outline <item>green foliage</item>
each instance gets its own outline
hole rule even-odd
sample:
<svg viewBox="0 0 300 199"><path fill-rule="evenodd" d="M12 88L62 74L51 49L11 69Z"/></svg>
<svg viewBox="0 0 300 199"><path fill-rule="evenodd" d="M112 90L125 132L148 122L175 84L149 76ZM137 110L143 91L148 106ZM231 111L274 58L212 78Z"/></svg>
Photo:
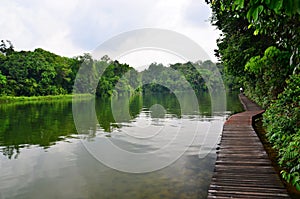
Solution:
<svg viewBox="0 0 300 199"><path fill-rule="evenodd" d="M93 59L91 55L86 53L82 56L79 56L78 58L80 65L80 70L79 68L78 73L76 76L76 86L74 86L74 92L77 93L81 94L84 93L95 94L96 91L95 90L98 78L98 74L97 65L95 64L96 60Z"/></svg>
<svg viewBox="0 0 300 199"><path fill-rule="evenodd" d="M73 58L62 57L39 48L33 51L14 51L11 42L7 42L1 41L0 48L0 95L17 96L38 96L57 95L72 94L75 79L77 76L77 85L74 89L74 93L82 94L86 93L93 94L100 96L109 96L115 93L133 92L140 84L140 78L137 71L125 64L121 64L116 61L111 61L109 57L105 56L99 61L94 59L88 54ZM126 78L120 78L125 74ZM81 70L78 75L79 68Z"/></svg>
<svg viewBox="0 0 300 199"><path fill-rule="evenodd" d="M300 14L300 4L298 0L263 0L259 1L255 0L250 0L248 4L250 5L250 8L247 13L247 17L249 20L253 19L254 21L258 21L257 13L261 13L264 9L266 9L265 13L271 12L271 11L276 13L277 14L283 13L288 16L292 16L295 15ZM238 3L242 4L241 0L235 0L235 2L240 2ZM241 5L238 6L240 7L236 7L237 9L241 9Z"/></svg>
<svg viewBox="0 0 300 199"><path fill-rule="evenodd" d="M3 86L5 86L7 82L6 76L2 75L1 71L0 70L0 88Z"/></svg>
<svg viewBox="0 0 300 199"><path fill-rule="evenodd" d="M273 46L266 49L263 56L257 56L251 57L249 61L245 64L245 71L249 72L255 80L253 83L250 78L245 82L244 87L246 88L248 95L250 95L255 99L260 102L261 106L267 107L272 100L276 99L278 94L282 92L286 84L285 81L293 71L293 67L289 66L289 60L290 54L286 51L282 51L275 47Z"/></svg>
<svg viewBox="0 0 300 199"><path fill-rule="evenodd" d="M258 17L264 9L265 8L261 5L258 5L251 7L247 13L247 17L249 21L252 17L254 21L257 21L258 19Z"/></svg>
<svg viewBox="0 0 300 199"><path fill-rule="evenodd" d="M294 54L299 55L300 38L298 36L300 29L300 1L296 0L263 0L259 1L255 0L250 0L249 2L245 3L243 9L240 7L236 7L237 11L242 11L246 13L246 17L249 23L253 30L255 35L261 34L266 35L271 37L275 40L278 47L287 49ZM295 65L299 64L299 60L292 60L297 62ZM235 0L234 3L240 2L240 0Z"/></svg>
<svg viewBox="0 0 300 199"><path fill-rule="evenodd" d="M169 67L166 67L161 64L154 63L150 65L148 69L142 72L143 90L147 91L158 92L179 92L186 91L189 89L199 93L207 91L210 89L210 91L214 91L221 87L222 83L220 77L219 71L215 64L210 61L206 61L202 62L200 61L195 63L189 62L181 64L181 63L174 64Z"/></svg>
<svg viewBox="0 0 300 199"><path fill-rule="evenodd" d="M143 92L148 92L148 91L161 93L162 92L172 92L180 90L185 89L187 88L184 80L182 76L179 72L175 70L170 67L166 67L161 64L153 63L149 66L149 68L145 70L141 73L142 77L143 87Z"/></svg>
<svg viewBox="0 0 300 199"><path fill-rule="evenodd" d="M42 49L37 49L33 52L27 51L13 52L5 57L4 61L0 65L0 69L2 73L6 78L7 83L2 87L2 93L6 93L8 95L19 96L23 96L56 95L69 93L72 91L69 85L71 79L70 75L72 71L71 67L74 63L73 59L62 57L49 52Z"/></svg>
<svg viewBox="0 0 300 199"><path fill-rule="evenodd" d="M214 1L211 5L213 11L213 15L211 21L213 25L217 26L218 29L222 31L221 37L217 40L218 50L216 50L216 56L220 58L221 63L224 67L224 72L227 77L226 79L236 84L232 87L242 87L246 79L253 79L253 75L248 76L247 72L243 69L248 61L249 61L251 57L258 56L262 56L265 50L275 42L271 35L253 35L255 28L249 22L246 17L245 11L246 7L242 5L243 9L231 10L233 5L231 1Z"/></svg>
<svg viewBox="0 0 300 199"><path fill-rule="evenodd" d="M265 116L265 125L268 127L269 139L280 153L279 164L285 169L282 173L284 178L300 190L298 173L299 163L299 146L297 149L299 137L299 97L299 86L300 82L297 75L300 67L300 39L299 35L300 29L300 1L296 0L224 0L220 1L210 0L205 1L211 5L213 13L211 21L222 33L217 41L218 49L216 53L224 67L226 79L232 84L243 86L246 94L267 110Z"/></svg>
<svg viewBox="0 0 300 199"><path fill-rule="evenodd" d="M267 110L264 115L264 123L267 128L268 134L267 135L270 141L279 152L279 164L283 169L281 173L284 179L291 183L299 190L300 186L299 174L300 170L300 124L299 120L300 116L300 74L293 74L287 82L287 86L283 93L278 96L278 100L274 101Z"/></svg>
<svg viewBox="0 0 300 199"><path fill-rule="evenodd" d="M261 63L263 62L260 56L253 56L255 57L251 57L249 61L246 63L245 67L245 71L247 71L257 74L259 74L260 70L261 72L262 65Z"/></svg>
<svg viewBox="0 0 300 199"><path fill-rule="evenodd" d="M135 90L136 90L140 87L141 83L141 81L138 72L128 65L126 64L121 64L117 61L111 61L105 69L100 78L96 92L97 96L103 96L101 97L109 96L113 95L115 93L119 95L129 94L133 94Z"/></svg>
<svg viewBox="0 0 300 199"><path fill-rule="evenodd" d="M40 101L45 102L49 101L66 100L87 100L92 98L95 96L88 94L68 94L66 95L57 95L39 96L29 96L31 97L21 96L18 97L14 96L4 96L0 97L0 105L3 103L11 103L18 104L18 103L22 104L36 102ZM75 95L76 97L77 98L73 99Z"/></svg>
<svg viewBox="0 0 300 199"><path fill-rule="evenodd" d="M9 55L14 52L14 48L11 42L12 41L6 40L7 41L1 40L0 49L0 55L1 53L5 55Z"/></svg>

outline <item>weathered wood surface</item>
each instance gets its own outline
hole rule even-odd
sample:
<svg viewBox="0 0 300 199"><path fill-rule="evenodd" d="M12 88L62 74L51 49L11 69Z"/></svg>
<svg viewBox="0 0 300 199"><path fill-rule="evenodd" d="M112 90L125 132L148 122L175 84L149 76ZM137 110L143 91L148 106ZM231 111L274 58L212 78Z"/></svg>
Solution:
<svg viewBox="0 0 300 199"><path fill-rule="evenodd" d="M263 147L263 146L252 126L252 118L263 112L263 111L259 106L251 101L243 95L239 95L240 99L246 112L239 113L232 116L225 122L219 148L213 176L208 193L208 199L215 198L256 198L290 198L286 189L272 166L267 154Z"/></svg>

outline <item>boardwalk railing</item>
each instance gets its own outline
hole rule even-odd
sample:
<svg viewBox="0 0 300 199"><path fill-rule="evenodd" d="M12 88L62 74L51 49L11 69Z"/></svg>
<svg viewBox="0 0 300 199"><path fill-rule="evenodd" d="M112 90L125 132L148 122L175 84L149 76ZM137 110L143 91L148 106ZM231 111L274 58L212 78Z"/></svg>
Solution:
<svg viewBox="0 0 300 199"><path fill-rule="evenodd" d="M264 112L261 108L242 94L239 97L246 111L244 112L236 114L230 117L224 124L220 146L217 152L218 153L213 176L208 193L208 198L256 198L289 198L289 196L279 177L276 173L262 144L252 126L252 118Z"/></svg>

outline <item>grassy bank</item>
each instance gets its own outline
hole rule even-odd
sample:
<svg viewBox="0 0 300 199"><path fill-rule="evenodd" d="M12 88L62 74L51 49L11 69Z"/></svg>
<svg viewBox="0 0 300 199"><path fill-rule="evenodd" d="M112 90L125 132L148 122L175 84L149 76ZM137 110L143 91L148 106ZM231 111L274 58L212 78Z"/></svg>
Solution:
<svg viewBox="0 0 300 199"><path fill-rule="evenodd" d="M74 95L72 94L69 94L65 95L57 95L39 96L29 96L31 97L23 96L1 96L0 99L0 103L4 103L23 102L30 102L43 101L47 101L64 100L72 100L72 98L76 96L76 100L79 99L79 100L84 99L89 99L93 97L94 97L94 95L88 94L78 94Z"/></svg>

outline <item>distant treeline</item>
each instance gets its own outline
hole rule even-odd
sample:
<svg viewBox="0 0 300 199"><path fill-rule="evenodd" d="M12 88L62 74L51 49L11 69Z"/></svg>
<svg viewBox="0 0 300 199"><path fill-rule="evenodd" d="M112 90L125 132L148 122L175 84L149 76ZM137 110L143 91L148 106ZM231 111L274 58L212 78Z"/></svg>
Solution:
<svg viewBox="0 0 300 199"><path fill-rule="evenodd" d="M183 64L181 63L174 64L166 67L161 64L152 63L149 68L141 72L143 84L143 91L161 92L170 91L183 91L192 90L197 93L201 92L210 91L212 92L218 89L222 88L223 84L220 71L218 67L214 63L210 61L199 61L195 63L189 62Z"/></svg>
<svg viewBox="0 0 300 199"><path fill-rule="evenodd" d="M93 60L91 56L88 54L71 58L63 57L44 50L40 48L33 51L15 51L11 43L7 42L1 41L0 50L0 95L15 96L38 96L53 95L70 94L73 92L73 88L76 76L80 68L87 68L89 72L93 71L93 74L78 75L78 86L75 91L81 93L97 93L97 95L110 95L114 85L122 75L125 72L131 69L127 64L119 64L118 61L113 61L103 58L103 60ZM97 89L91 89L91 83L95 80L97 73L97 69L100 70L103 66L107 67L101 79Z"/></svg>
<svg viewBox="0 0 300 199"><path fill-rule="evenodd" d="M151 64L148 69L138 72L127 64L123 64L112 60L107 56L103 56L100 60L94 60L90 54L84 54L84 55L71 58L63 57L39 48L32 51L15 51L11 42L2 40L0 46L0 96L35 96L58 95L76 93L90 93L102 97L117 94L139 92L143 90L145 92L169 92L184 91L188 89L192 89L196 92L206 91L208 90L212 91L221 86L222 84L219 71L222 71L219 65L218 69L212 61L196 62L197 63L188 62L184 64L179 63L171 65L168 67L155 63Z"/></svg>

